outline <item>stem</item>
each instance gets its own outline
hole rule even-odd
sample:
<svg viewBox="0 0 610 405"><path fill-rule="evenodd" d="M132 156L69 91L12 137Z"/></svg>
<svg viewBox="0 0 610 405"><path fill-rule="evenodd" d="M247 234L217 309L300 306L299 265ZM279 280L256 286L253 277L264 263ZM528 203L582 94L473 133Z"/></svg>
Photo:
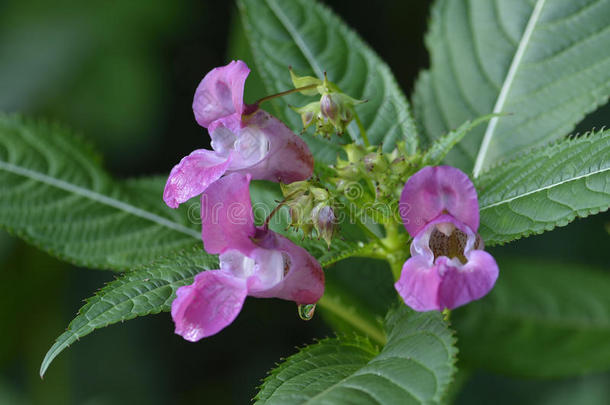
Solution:
<svg viewBox="0 0 610 405"><path fill-rule="evenodd" d="M299 192L297 191L293 192L288 195L280 202L278 204L271 212L268 217L264 220L263 227L264 229L268 229L268 227L269 223L272 218L287 201L293 196Z"/></svg>
<svg viewBox="0 0 610 405"><path fill-rule="evenodd" d="M279 93L266 96L258 100L255 104L255 105L259 105L263 103L272 99L282 97L300 91L312 89L318 86L317 84L313 84L311 85L305 86L285 91Z"/></svg>
<svg viewBox="0 0 610 405"><path fill-rule="evenodd" d="M370 146L370 143L367 136L366 131L357 113L354 112L354 118L356 122L360 132L363 142L366 147Z"/></svg>
<svg viewBox="0 0 610 405"><path fill-rule="evenodd" d="M389 264L395 281L398 281L401 275L402 269L402 268L404 264L403 262L397 261L392 259L392 256L388 256L387 260Z"/></svg>
<svg viewBox="0 0 610 405"><path fill-rule="evenodd" d="M381 242L382 246L386 252L386 259L388 262L395 280L399 280L402 270L403 265L409 253L405 254L406 248L405 237L399 233L399 225L395 223L393 224L388 224L385 226L386 232L386 237Z"/></svg>

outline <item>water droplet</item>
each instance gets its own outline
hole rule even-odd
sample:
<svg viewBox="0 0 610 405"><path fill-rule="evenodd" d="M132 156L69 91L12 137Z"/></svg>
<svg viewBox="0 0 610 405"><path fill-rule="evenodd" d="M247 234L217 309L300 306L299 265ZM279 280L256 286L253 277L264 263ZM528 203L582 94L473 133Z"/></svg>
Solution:
<svg viewBox="0 0 610 405"><path fill-rule="evenodd" d="M305 305L298 305L298 311L299 317L303 320L307 321L312 319L315 311L316 305L317 304L309 304Z"/></svg>

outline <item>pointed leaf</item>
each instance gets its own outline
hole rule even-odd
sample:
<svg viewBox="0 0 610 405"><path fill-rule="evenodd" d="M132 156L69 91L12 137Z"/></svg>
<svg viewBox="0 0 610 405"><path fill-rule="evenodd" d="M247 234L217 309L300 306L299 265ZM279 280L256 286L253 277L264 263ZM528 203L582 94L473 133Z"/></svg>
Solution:
<svg viewBox="0 0 610 405"><path fill-rule="evenodd" d="M124 270L168 254L200 243L199 231L193 229L182 214L163 206L159 192L158 203L152 202L149 196L143 196L135 189L131 191L113 179L102 169L98 158L86 144L62 127L12 116L0 115L0 226L51 254L79 265L103 269Z"/></svg>
<svg viewBox="0 0 610 405"><path fill-rule="evenodd" d="M56 356L73 343L97 329L122 321L132 319L138 316L153 314L169 310L177 288L192 282L194 276L201 271L218 268L218 261L216 256L209 255L200 248L196 248L167 258L146 266L141 269L129 272L118 279L110 283L95 294L79 311L77 316L47 353L41 366L40 375L43 376L50 364Z"/></svg>
<svg viewBox="0 0 610 405"><path fill-rule="evenodd" d="M585 115L606 102L610 93L610 59L607 52L610 35L607 17L610 13L610 2L603 0L496 0L439 0L433 5L431 24L426 40L431 56L431 69L421 75L416 85L414 101L417 118L429 140L435 139L467 120L490 113L513 113L509 116L493 118L486 127L479 127L448 155L447 162L468 171L474 167L474 177L500 160L567 135Z"/></svg>
<svg viewBox="0 0 610 405"><path fill-rule="evenodd" d="M480 233L486 244L491 245L502 243L550 230L557 226L564 226L578 217L583 217L607 210L610 206L610 130L589 134L578 138L564 140L546 148L530 152L513 161L501 164L485 173L475 182L479 195L479 202L481 217Z"/></svg>
<svg viewBox="0 0 610 405"><path fill-rule="evenodd" d="M388 343L380 350L360 337L328 339L302 349L282 363L266 378L256 398L258 404L342 404L346 403L409 404L439 404L452 378L456 352L452 333L438 312L416 313L401 305L397 309L391 310L386 318L385 325Z"/></svg>

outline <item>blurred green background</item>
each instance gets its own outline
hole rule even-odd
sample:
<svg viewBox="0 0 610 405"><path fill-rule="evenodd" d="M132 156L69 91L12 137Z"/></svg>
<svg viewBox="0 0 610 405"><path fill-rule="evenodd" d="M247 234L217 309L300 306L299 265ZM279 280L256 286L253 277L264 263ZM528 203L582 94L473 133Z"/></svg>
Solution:
<svg viewBox="0 0 610 405"><path fill-rule="evenodd" d="M207 70L239 57L253 66L234 3L227 1L82 1L0 0L0 110L62 121L90 139L103 154L107 168L120 178L165 173L186 154L209 143L206 133L193 119L191 108L193 91ZM0 231L0 404L117 404L248 403L261 380L280 358L292 354L297 347L332 333L319 315L307 323L300 320L292 302L250 299L235 323L221 333L194 345L173 334L173 325L168 314L155 315L97 331L65 352L54 362L43 381L38 376L39 365L47 349L73 318L83 300L115 276L111 273L82 269L58 261ZM333 0L325 2L347 21L388 62L406 93L410 94L418 71L428 64L423 39L430 2L409 1L376 2L373 14L370 1ZM522 381L476 371L464 373L464 391L457 395L457 403L610 404L610 375L597 375L559 381ZM577 261L608 269L608 213L576 222L556 231L493 250L494 254L553 258L562 261ZM579 128L584 130L610 122L610 110L607 106L590 115ZM355 260L327 272L331 284L352 277ZM255 73L247 80L246 101L251 101L265 93Z"/></svg>

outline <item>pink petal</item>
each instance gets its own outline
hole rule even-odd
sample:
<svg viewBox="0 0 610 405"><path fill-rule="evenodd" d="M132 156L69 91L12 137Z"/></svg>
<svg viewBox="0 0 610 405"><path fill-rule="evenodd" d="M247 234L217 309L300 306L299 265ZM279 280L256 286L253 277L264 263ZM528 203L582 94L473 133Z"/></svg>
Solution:
<svg viewBox="0 0 610 405"><path fill-rule="evenodd" d="M172 208L176 208L182 203L195 196L200 194L212 183L221 177L225 172L230 163L230 159L218 155L214 152L209 150L202 149L194 151L189 155L185 157L172 169L164 190L163 198L167 205Z"/></svg>
<svg viewBox="0 0 610 405"><path fill-rule="evenodd" d="M395 284L395 288L406 304L413 309L420 312L434 310L442 310L438 300L438 291L442 281L442 278L439 273L437 267L433 265L429 257L417 255L408 259L403 266L401 276Z"/></svg>
<svg viewBox="0 0 610 405"><path fill-rule="evenodd" d="M203 79L198 86L195 93L193 104L193 109L196 120L202 126L207 128L212 122L222 117L236 113L241 114L244 108L243 97L245 80L251 71L243 61L231 61L228 65L216 68L209 72Z"/></svg>
<svg viewBox="0 0 610 405"><path fill-rule="evenodd" d="M324 292L324 273L320 264L306 250L284 237L272 231L270 231L258 242L262 248L280 251L284 259L284 269L285 274L282 281L270 288L258 290L250 289L250 295L258 297L267 298L273 297L293 301L299 304L311 304L316 302L320 299Z"/></svg>
<svg viewBox="0 0 610 405"><path fill-rule="evenodd" d="M497 264L490 254L481 250L472 250L468 257L468 261L463 267L457 268L451 265L447 259L443 257L437 259L437 263L441 268L441 272L445 273L439 289L439 307L452 309L481 298L487 294L493 287L497 279L499 271Z"/></svg>
<svg viewBox="0 0 610 405"><path fill-rule="evenodd" d="M448 166L438 166L436 167L425 167L412 176L406 183L402 191L399 210L405 227L411 236L415 236L432 220L445 211L468 226L476 232L479 225L479 211L476 191L468 176L458 169Z"/></svg>
<svg viewBox="0 0 610 405"><path fill-rule="evenodd" d="M217 333L234 321L241 310L247 294L247 288L245 280L230 276L219 270L211 270L200 273L196 276L193 284L181 287L177 291L177 297L172 303L171 314L175 324L175 333L181 335L187 340L194 342Z"/></svg>
<svg viewBox="0 0 610 405"><path fill-rule="evenodd" d="M249 190L249 185L251 178L249 174L232 173L218 180L208 187L202 195L201 200L202 237L205 249L208 253L215 254L221 253L229 248L238 250L247 255L256 247L250 239L255 233L254 222Z"/></svg>
<svg viewBox="0 0 610 405"><path fill-rule="evenodd" d="M277 182L289 183L308 179L313 174L313 157L306 143L279 120L263 110L259 110L243 124L255 131L262 131L267 137L269 144L269 150L265 158L256 164L240 171L250 173L253 179L267 180Z"/></svg>
<svg viewBox="0 0 610 405"><path fill-rule="evenodd" d="M228 129L238 136L243 126L242 117L241 113L234 113L229 115L221 117L211 123L208 127L208 131L211 135L215 132L214 131L220 127L224 127Z"/></svg>

